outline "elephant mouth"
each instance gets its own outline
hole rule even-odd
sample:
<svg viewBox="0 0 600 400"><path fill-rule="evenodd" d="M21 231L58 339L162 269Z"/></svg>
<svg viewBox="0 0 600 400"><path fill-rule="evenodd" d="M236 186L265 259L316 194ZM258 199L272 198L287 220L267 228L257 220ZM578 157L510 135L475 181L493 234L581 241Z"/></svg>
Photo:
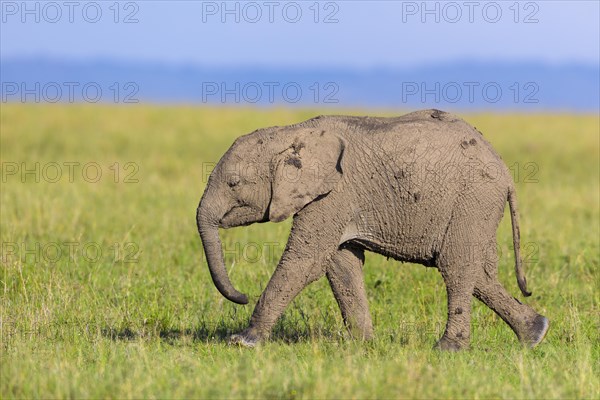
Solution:
<svg viewBox="0 0 600 400"><path fill-rule="evenodd" d="M219 226L226 229L229 228L249 225L255 223L266 222L268 217L267 213L247 205L241 205L232 208L226 213L224 215L219 222Z"/></svg>

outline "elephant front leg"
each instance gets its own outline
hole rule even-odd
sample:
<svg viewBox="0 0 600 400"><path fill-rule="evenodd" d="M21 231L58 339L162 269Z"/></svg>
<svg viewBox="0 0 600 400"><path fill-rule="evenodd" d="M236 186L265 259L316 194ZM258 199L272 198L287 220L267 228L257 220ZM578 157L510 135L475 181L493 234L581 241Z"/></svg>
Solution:
<svg viewBox="0 0 600 400"><path fill-rule="evenodd" d="M364 261L364 251L351 247L342 247L335 254L327 268L326 274L343 317L344 322L350 333L353 337L367 340L372 338L373 334L373 330L371 318L368 305L362 269Z"/></svg>
<svg viewBox="0 0 600 400"><path fill-rule="evenodd" d="M269 337L272 329L278 319L292 300L309 284L322 277L325 273L320 253L307 251L300 253L291 250L289 244L266 288L262 294L255 308L248 328L238 334L232 335L229 344L238 344L249 347L253 347L259 342Z"/></svg>

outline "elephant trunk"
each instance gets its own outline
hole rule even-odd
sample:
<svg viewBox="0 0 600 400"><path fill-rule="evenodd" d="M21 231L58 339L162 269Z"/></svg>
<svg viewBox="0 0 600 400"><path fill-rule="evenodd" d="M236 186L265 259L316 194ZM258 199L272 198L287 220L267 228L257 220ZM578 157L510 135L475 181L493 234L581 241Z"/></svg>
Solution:
<svg viewBox="0 0 600 400"><path fill-rule="evenodd" d="M220 219L224 213L215 213L201 201L200 205L198 206L196 219L199 234L201 238L210 273L214 284L221 294L229 300L238 304L247 304L248 300L247 296L241 293L234 288L228 276L224 261L218 229Z"/></svg>

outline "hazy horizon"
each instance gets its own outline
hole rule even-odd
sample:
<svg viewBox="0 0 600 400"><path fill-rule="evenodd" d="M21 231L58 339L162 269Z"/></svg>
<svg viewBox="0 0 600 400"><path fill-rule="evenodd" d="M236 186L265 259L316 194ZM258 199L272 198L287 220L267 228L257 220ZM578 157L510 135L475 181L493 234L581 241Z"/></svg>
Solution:
<svg viewBox="0 0 600 400"><path fill-rule="evenodd" d="M600 2L572 1L470 1L466 2L362 1L209 1L31 2L1 1L0 69L2 101L41 102L147 101L245 105L299 105L471 109L509 110L598 110L600 79Z"/></svg>

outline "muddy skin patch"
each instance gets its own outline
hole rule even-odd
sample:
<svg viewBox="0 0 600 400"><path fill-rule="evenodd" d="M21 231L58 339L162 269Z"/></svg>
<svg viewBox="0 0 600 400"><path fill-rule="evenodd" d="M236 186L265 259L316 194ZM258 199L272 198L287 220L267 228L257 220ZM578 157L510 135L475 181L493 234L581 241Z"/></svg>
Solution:
<svg viewBox="0 0 600 400"><path fill-rule="evenodd" d="M445 113L442 111L435 109L434 109L431 115L432 118L437 119L441 119L442 117Z"/></svg>
<svg viewBox="0 0 600 400"><path fill-rule="evenodd" d="M300 150L306 147L305 144L297 139L296 139L292 145L293 153L294 155L298 155Z"/></svg>
<svg viewBox="0 0 600 400"><path fill-rule="evenodd" d="M296 157L288 157L287 159L286 157L285 164L288 165L292 165L298 169L300 169L302 168L302 164L300 159Z"/></svg>

